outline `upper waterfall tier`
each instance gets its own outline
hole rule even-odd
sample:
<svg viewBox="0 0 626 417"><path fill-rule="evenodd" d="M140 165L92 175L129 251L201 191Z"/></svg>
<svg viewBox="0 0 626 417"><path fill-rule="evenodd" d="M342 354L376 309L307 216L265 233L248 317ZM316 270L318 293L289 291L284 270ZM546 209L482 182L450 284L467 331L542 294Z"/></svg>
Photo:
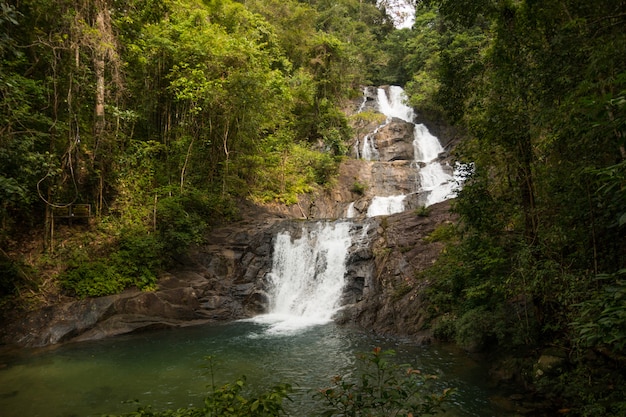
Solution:
<svg viewBox="0 0 626 417"><path fill-rule="evenodd" d="M388 15L390 16L394 24L397 29L411 28L415 21L415 6L410 0L390 0L383 2ZM376 2L379 7L382 5L383 1L379 0Z"/></svg>
<svg viewBox="0 0 626 417"><path fill-rule="evenodd" d="M397 86L364 89L364 99L358 111L377 111L385 116L384 122L362 137L357 143L360 147L357 157L374 162L369 180L370 189L369 194L370 203L366 210L360 211L368 216L388 215L404 211L418 205L427 206L444 200L452 196L455 183L452 170L447 164L441 163L439 159L444 150L438 138L431 134L425 124L416 124L416 113L407 103L407 98L402 88ZM352 204L349 216L357 216L355 209L359 204Z"/></svg>
<svg viewBox="0 0 626 417"><path fill-rule="evenodd" d="M403 120L409 123L413 123L415 116L414 110L405 104L406 96L403 89L398 86L390 86L386 89L382 88L377 89L378 105L379 111L390 119L395 117Z"/></svg>
<svg viewBox="0 0 626 417"><path fill-rule="evenodd" d="M370 87L363 88L363 97L351 103L350 118L355 134L350 145L351 155L340 164L335 186L314 193L301 196L298 204L289 206L274 205L270 208L290 217L313 219L359 218L392 214L431 205L452 197L457 184L452 167L447 162L447 148L457 136L451 127L426 121L409 106L402 88L398 86Z"/></svg>

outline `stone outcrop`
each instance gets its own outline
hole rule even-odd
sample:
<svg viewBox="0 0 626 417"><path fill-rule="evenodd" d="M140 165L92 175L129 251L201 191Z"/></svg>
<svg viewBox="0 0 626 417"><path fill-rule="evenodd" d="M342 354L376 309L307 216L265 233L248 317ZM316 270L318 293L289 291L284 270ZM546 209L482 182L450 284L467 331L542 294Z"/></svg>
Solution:
<svg viewBox="0 0 626 417"><path fill-rule="evenodd" d="M0 338L0 344L39 347L63 342L91 340L148 329L167 327L177 327L249 317L263 311L267 301L262 288L262 279L271 269L271 248L276 223L282 219L270 216L263 218L263 208L258 208L257 219L253 222L246 220L213 230L207 237L208 244L192 250L186 259L179 261L186 266L162 275L158 282L158 290L153 292L129 290L121 294L81 300L48 307L9 318Z"/></svg>
<svg viewBox="0 0 626 417"><path fill-rule="evenodd" d="M425 311L428 304L423 291L430 283L419 277L419 273L432 265L443 248L443 243L427 239L436 228L454 221L454 217L449 210L449 203L445 202L431 206L427 215L420 216L410 211L377 219L371 247L370 275L366 277L363 294L359 302L345 306L340 314L339 321L343 323L351 323L381 333L411 336L425 342L431 337L423 330L426 319Z"/></svg>
<svg viewBox="0 0 626 417"><path fill-rule="evenodd" d="M168 278L164 277L164 288L156 292L141 292L131 291L123 294L82 300L65 304L50 306L24 315L21 319L14 321L6 328L3 343L21 346L40 347L72 340L83 340L98 339L143 329L185 325L203 322L203 317L195 313L198 302L198 295L202 290L201 286L195 287L193 281L177 288L166 288Z"/></svg>
<svg viewBox="0 0 626 417"><path fill-rule="evenodd" d="M380 161L386 162L399 161L414 161L414 149L413 145L414 135L414 126L399 119L392 119L392 121L379 130L375 136Z"/></svg>

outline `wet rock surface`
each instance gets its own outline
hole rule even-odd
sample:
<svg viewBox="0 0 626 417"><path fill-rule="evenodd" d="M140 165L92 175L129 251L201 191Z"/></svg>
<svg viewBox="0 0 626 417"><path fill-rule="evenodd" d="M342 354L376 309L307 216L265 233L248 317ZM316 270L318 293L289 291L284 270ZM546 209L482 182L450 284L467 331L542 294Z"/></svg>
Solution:
<svg viewBox="0 0 626 417"><path fill-rule="evenodd" d="M419 272L433 265L443 248L442 242L432 242L426 239L438 226L455 220L449 209L449 203L445 202L431 206L429 215L421 216L412 211L379 218L371 245L372 258L368 266L371 272L366 278L361 301L344 307L339 316L339 322L356 324L379 333L409 336L421 342L428 342L431 336L424 328L426 321L425 309L428 302L424 296L424 288L430 284L419 278Z"/></svg>

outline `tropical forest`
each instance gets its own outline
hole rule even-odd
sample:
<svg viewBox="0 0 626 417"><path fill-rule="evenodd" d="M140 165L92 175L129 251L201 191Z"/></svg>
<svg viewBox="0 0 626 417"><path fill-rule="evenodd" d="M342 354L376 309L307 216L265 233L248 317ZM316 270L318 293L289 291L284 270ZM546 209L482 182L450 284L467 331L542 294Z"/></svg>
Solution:
<svg viewBox="0 0 626 417"><path fill-rule="evenodd" d="M613 0L0 0L0 415L265 416L626 416L626 1ZM193 370L158 355L145 364L149 376L136 383L138 363L166 345ZM164 374L178 374L182 400L151 400L157 390L167 397L176 389L159 385ZM82 394L68 394L51 375L70 382L80 371L84 379L73 383ZM87 390L86 383L118 368L110 381ZM187 382L202 386L197 401L188 398ZM472 361L481 377L459 376ZM458 362L450 368L436 357L448 355ZM125 395L142 397L120 409ZM274 353L281 355L275 365L262 365ZM128 342L128 353L112 356ZM431 139L429 151L417 142ZM420 361L407 371L401 364Z"/></svg>

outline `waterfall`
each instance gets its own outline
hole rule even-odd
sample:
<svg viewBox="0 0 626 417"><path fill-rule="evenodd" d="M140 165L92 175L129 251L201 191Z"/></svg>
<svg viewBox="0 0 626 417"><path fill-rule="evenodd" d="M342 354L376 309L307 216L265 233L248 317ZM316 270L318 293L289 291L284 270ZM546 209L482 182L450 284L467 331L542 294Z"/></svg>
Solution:
<svg viewBox="0 0 626 417"><path fill-rule="evenodd" d="M379 111L390 119L396 117L410 123L413 123L415 115L413 109L405 104L406 97L402 87L396 86L389 86L386 91L384 88L378 88L377 93L378 99Z"/></svg>
<svg viewBox="0 0 626 417"><path fill-rule="evenodd" d="M356 217L357 214L355 208L355 204L356 203L352 202L348 205L346 212L345 217L349 219L352 218Z"/></svg>
<svg viewBox="0 0 626 417"><path fill-rule="evenodd" d="M428 206L439 202L444 201L454 195L456 186L456 182L453 176L446 172L441 164L437 163L430 163L420 169L421 190L428 192L424 205Z"/></svg>
<svg viewBox="0 0 626 417"><path fill-rule="evenodd" d="M392 18L394 25L397 29L411 28L415 21L415 5L411 2L407 0L389 0L385 1L377 0L377 7L385 6L388 15Z"/></svg>
<svg viewBox="0 0 626 417"><path fill-rule="evenodd" d="M367 212L367 216L370 217L382 215L387 215L402 212L404 209L404 200L406 197L406 195L394 195L396 196L381 197L377 196L373 198L368 208Z"/></svg>
<svg viewBox="0 0 626 417"><path fill-rule="evenodd" d="M379 154L374 141L375 137L379 130L391 122L392 118L398 118L408 122L412 123L415 116L413 109L405 104L406 97L402 88L398 86L390 86L386 88L377 88L377 97L378 111L386 116L386 121L380 125L372 132L364 137L360 157L363 159L371 161L379 159ZM365 107L365 99L358 111L362 111ZM359 156L357 151L357 157Z"/></svg>
<svg viewBox="0 0 626 417"><path fill-rule="evenodd" d="M425 125L421 124L416 124L414 130L414 139L413 144L415 161L418 166L422 165L419 170L420 191L428 193L424 203L427 206L443 201L453 195L455 184L454 177L444 169L441 163L437 160L440 153L444 150L437 138L430 133Z"/></svg>
<svg viewBox="0 0 626 417"><path fill-rule="evenodd" d="M373 139L374 135L377 133L378 129L371 134L366 135L363 140L363 144L362 151L361 155L362 159L371 161L372 160L377 160L379 157L378 151L375 147Z"/></svg>
<svg viewBox="0 0 626 417"><path fill-rule="evenodd" d="M416 162L429 162L437 158L440 153L444 150L437 138L430 133L425 125L421 124L416 124L414 130L414 139L413 143L414 151L414 158Z"/></svg>
<svg viewBox="0 0 626 417"><path fill-rule="evenodd" d="M257 316L254 320L268 325L267 334L289 334L314 325L330 322L340 306L346 284L346 262L350 248L365 239L366 227L358 238L352 239L351 234L354 224L346 220L337 222L321 221L304 225L297 238L288 231L280 232L275 236L271 271L267 276L268 314ZM424 192L426 205L445 200L451 194L452 175L437 161L443 149L438 139L422 124L415 124L415 114L412 108L406 105L402 87L392 86L377 89L377 109L386 116L386 121L373 132L364 137L362 157L367 160L379 157L373 142L377 131L396 118L414 125L413 151L415 167L419 177L419 193ZM406 194L386 196L374 196L367 210L367 217L393 214L405 211ZM346 207L345 218L357 217L354 201ZM359 110L364 110L367 98L365 98Z"/></svg>
<svg viewBox="0 0 626 417"><path fill-rule="evenodd" d="M363 159L371 160L378 159L378 152L375 147L373 141L377 132L383 127L392 121L393 118L398 118L409 123L413 123L415 116L414 110L405 104L406 96L403 89L398 86L389 86L388 88L377 88L377 98L378 110L386 116L386 121L373 132L369 135L365 136L362 155ZM388 215L404 211L404 202L406 195L403 194L383 197L379 196L374 197L367 211L367 216L370 217L382 215Z"/></svg>
<svg viewBox="0 0 626 417"><path fill-rule="evenodd" d="M316 324L329 322L340 306L340 301L345 284L346 262L348 251L352 243L351 233L351 223L347 222L332 223L328 222L319 222L314 225L304 226L300 237L294 239L288 231L277 234L274 244L274 251L268 289L269 301L269 313L256 319L271 324L269 333L282 333L294 331Z"/></svg>
<svg viewBox="0 0 626 417"><path fill-rule="evenodd" d="M415 111L406 104L406 96L403 89L398 86L389 86L388 88L377 88L377 98L378 110L386 116L386 122L364 138L362 157L369 160L378 159L377 151L373 142L377 132L394 118L398 118L414 125L414 138L413 143L415 167L417 171L418 187L418 192L424 195L422 199L424 205L428 206L445 200L454 194L455 181L450 169L439 162L438 157L444 150L437 137L431 134L424 124L415 124ZM407 195L396 195L384 197L374 197L367 212L368 216L388 215L404 211L404 201Z"/></svg>

